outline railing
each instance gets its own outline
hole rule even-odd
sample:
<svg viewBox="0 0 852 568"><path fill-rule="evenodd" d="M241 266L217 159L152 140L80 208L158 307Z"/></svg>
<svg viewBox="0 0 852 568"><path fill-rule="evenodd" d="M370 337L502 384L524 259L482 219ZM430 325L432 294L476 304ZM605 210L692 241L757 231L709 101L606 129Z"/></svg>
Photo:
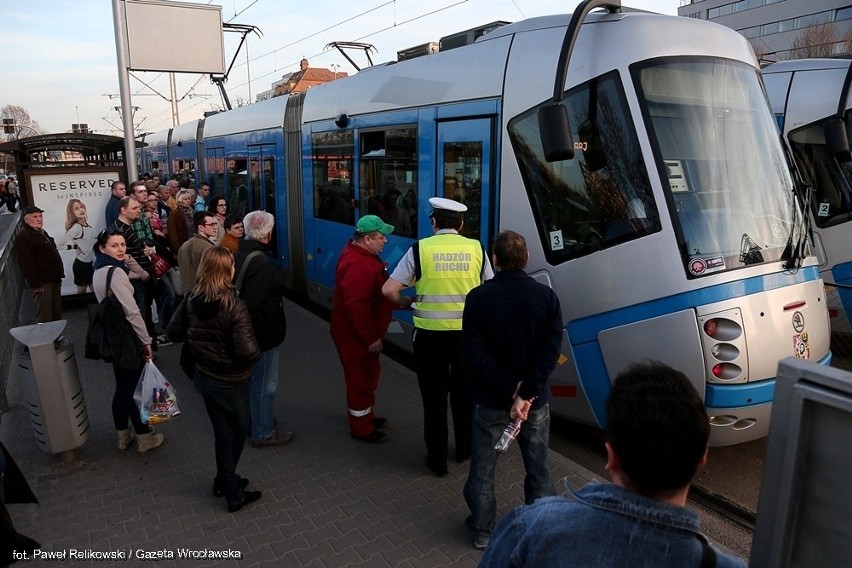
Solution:
<svg viewBox="0 0 852 568"><path fill-rule="evenodd" d="M15 253L15 242L14 238L19 213L14 216L13 222L7 229L4 234L0 234L0 420L8 407L8 401L6 395L6 386L12 363L14 340L7 330L19 326L19 315L23 286L23 277L19 267Z"/></svg>

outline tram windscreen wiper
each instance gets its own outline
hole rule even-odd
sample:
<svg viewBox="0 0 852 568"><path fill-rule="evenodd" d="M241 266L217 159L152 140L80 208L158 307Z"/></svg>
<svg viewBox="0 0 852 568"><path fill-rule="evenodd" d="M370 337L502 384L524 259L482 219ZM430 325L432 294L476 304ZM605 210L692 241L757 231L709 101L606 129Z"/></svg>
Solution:
<svg viewBox="0 0 852 568"><path fill-rule="evenodd" d="M761 247L754 242L746 233L743 233L741 241L740 262L746 265L756 264L764 262L763 256L760 251Z"/></svg>

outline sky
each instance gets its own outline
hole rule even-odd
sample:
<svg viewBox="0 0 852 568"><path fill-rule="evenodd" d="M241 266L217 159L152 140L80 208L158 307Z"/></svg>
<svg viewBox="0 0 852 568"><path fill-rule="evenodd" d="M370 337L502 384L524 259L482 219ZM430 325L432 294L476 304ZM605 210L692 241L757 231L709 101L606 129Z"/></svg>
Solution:
<svg viewBox="0 0 852 568"><path fill-rule="evenodd" d="M225 67L237 56L225 87L232 103L251 100L286 74L298 70L300 60L306 56L311 66L356 73L344 56L326 44L336 41L369 42L376 49L371 55L374 64L395 60L398 51L497 20L514 22L537 16L572 12L578 0L183 0L188 3L221 5L223 22L257 26L261 35L251 34L238 53L239 34L224 33ZM4 18L2 77L0 81L0 109L11 103L25 108L45 133L69 132L73 123L87 123L93 132L120 135L122 129L112 0L0 0L0 11ZM132 71L130 82L136 132L154 132L173 126L168 73ZM175 92L180 124L200 118L205 111L223 108L219 92L206 75L175 73ZM676 16L678 0L625 0L624 5ZM177 50L187 47L177 36L162 49ZM363 53L349 52L349 56L362 67L369 65Z"/></svg>

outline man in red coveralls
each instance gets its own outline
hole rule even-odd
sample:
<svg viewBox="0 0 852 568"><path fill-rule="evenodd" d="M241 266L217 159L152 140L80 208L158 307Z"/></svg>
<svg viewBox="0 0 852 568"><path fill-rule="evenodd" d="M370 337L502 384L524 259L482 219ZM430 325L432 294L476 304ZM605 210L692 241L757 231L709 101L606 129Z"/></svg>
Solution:
<svg viewBox="0 0 852 568"><path fill-rule="evenodd" d="M330 330L344 370L349 423L352 438L369 443L379 443L385 441L385 434L377 430L388 424L386 419L376 417L374 413L375 396L380 374L380 353L393 310L401 307L386 300L381 290L388 277L385 263L378 257L387 242L386 235L393 233L394 227L383 222L377 215L366 215L358 221L354 236L341 253L336 269L333 309Z"/></svg>

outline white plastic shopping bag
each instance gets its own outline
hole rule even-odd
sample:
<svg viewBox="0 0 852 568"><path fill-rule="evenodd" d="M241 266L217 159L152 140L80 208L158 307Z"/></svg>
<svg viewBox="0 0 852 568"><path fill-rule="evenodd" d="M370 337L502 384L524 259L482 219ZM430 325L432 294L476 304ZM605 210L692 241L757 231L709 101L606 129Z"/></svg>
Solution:
<svg viewBox="0 0 852 568"><path fill-rule="evenodd" d="M163 423L177 417L180 413L177 401L177 395L175 389L154 364L153 361L147 361L135 392L134 399L139 408L142 422L151 425Z"/></svg>

